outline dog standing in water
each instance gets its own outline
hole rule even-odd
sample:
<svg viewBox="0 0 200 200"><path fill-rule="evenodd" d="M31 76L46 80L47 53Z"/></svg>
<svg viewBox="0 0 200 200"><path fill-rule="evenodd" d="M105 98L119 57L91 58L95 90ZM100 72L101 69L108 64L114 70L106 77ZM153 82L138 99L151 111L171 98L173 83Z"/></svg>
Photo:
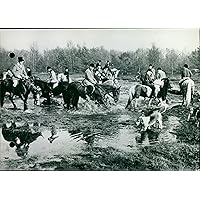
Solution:
<svg viewBox="0 0 200 200"><path fill-rule="evenodd" d="M162 107L152 110L146 113L143 111L141 116L137 119L136 124L137 126L141 126L141 130L144 131L148 130L146 129L151 129L151 126L155 125L158 121L158 128L162 129L163 128L162 117L162 112L163 114L166 110L166 106L162 106Z"/></svg>

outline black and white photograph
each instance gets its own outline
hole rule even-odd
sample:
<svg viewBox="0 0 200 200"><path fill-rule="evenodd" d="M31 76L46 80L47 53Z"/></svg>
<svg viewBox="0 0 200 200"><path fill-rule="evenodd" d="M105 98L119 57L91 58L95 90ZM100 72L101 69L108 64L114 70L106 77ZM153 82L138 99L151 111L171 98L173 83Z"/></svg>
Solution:
<svg viewBox="0 0 200 200"><path fill-rule="evenodd" d="M1 90L0 127L0 170L5 171L157 171L198 171L200 167L199 155L200 105L200 49L199 40L200 30L196 28L123 28L74 28L6 29L1 28L0 33L0 86Z"/></svg>

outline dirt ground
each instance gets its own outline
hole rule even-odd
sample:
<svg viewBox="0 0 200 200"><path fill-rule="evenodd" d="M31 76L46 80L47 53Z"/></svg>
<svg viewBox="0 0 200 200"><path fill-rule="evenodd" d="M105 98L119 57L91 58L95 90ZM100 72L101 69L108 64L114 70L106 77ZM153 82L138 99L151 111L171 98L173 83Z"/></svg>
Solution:
<svg viewBox="0 0 200 200"><path fill-rule="evenodd" d="M124 80L120 80L121 88L120 98L116 105L112 105L109 110L96 106L92 111L87 107L85 101L81 99L79 103L79 110L75 111L67 111L63 108L62 101L62 97L55 98L57 105L47 106L35 106L31 95L28 101L29 108L28 112L22 112L23 104L17 97L15 100L19 109L14 111L10 102L6 100L4 107L0 109L0 127L6 123L9 125L11 121L15 121L17 126L20 126L27 122L30 127L36 122L40 125L39 130L43 134L30 144L28 155L24 158L17 156L15 148L9 148L9 142L4 139L1 133L3 128L0 128L0 170L199 170L199 130L192 121L187 123L188 109L181 107L181 96L168 94L169 106L167 110L163 115L163 123L164 127L162 130L154 128L146 134L142 143L140 141L141 137L141 133L134 123L140 114L140 109L133 111L125 110L125 106L127 102L129 88L136 83L132 81ZM51 144L49 139L52 135L52 130L54 130L55 139ZM175 79L172 83L173 87L177 88L177 82ZM139 108L143 108L146 106L142 100ZM77 79L75 75L73 81Z"/></svg>

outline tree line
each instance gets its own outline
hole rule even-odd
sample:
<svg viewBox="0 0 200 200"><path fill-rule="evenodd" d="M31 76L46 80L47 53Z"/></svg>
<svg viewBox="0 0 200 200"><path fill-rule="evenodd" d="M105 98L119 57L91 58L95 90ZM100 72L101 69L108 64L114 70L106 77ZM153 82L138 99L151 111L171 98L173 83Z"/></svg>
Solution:
<svg viewBox="0 0 200 200"><path fill-rule="evenodd" d="M99 60L101 60L103 64L108 60L117 68L121 70L121 75L135 75L139 72L143 72L147 70L149 64L153 64L155 68L160 67L164 69L169 76L172 76L180 72L181 67L186 63L188 63L191 69L200 69L200 46L190 53L186 53L174 50L175 49L161 49L153 45L149 48L145 49L139 48L133 51L127 51L125 52L113 50L106 50L103 46L94 48L88 48L85 46L75 45L71 42L68 42L65 48L58 47L54 49L48 49L40 52L36 42L31 45L29 50L12 50L16 54L15 63L18 56L23 56L25 59L25 66L30 67L33 71L39 73L46 72L47 65L51 67L58 73L63 72L64 68L68 66L70 73L83 73L86 69L90 63L95 63ZM13 66L13 60L7 55L11 52L3 48L0 48L0 72L5 71Z"/></svg>

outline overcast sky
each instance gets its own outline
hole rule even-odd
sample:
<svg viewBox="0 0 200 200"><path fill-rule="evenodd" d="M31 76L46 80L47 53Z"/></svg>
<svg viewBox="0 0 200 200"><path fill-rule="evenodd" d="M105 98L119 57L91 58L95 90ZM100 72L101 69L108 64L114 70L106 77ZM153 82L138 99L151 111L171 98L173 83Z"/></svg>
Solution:
<svg viewBox="0 0 200 200"><path fill-rule="evenodd" d="M85 45L90 48L95 47L104 46L107 50L113 49L121 51L125 51L134 50L138 48L150 48L152 44L155 44L157 47L165 49L166 48L173 48L177 50L189 52L193 50L199 46L199 29L42 29L38 30L30 29L29 30L23 29L0 29L0 46L8 50L19 49L29 49L31 44L35 41L41 51L45 49L51 49L57 47L65 47L68 41L72 41L74 44Z"/></svg>

